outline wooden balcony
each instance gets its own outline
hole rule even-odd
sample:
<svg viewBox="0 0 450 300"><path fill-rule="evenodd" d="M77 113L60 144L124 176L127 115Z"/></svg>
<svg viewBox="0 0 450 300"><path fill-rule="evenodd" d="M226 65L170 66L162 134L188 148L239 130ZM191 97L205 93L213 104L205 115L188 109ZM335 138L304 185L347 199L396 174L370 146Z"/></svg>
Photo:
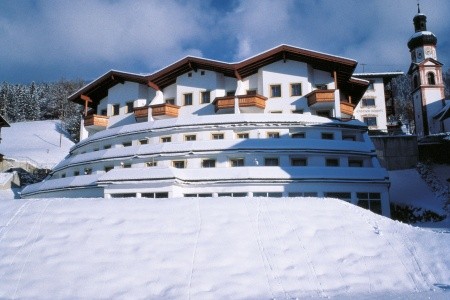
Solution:
<svg viewBox="0 0 450 300"><path fill-rule="evenodd" d="M235 105L235 97L237 97L239 106L240 112L245 113L254 113L263 112L265 108L265 102L267 98L261 95L256 94L254 95L245 95L233 96L219 97L215 98L214 102L215 108L216 113L233 113Z"/></svg>
<svg viewBox="0 0 450 300"><path fill-rule="evenodd" d="M305 96L307 98L308 102L308 106L319 107L327 107L331 105L334 106L335 97L334 95L334 91L336 90L322 90L318 89L311 92Z"/></svg>
<svg viewBox="0 0 450 300"><path fill-rule="evenodd" d="M257 95L242 95L238 96L238 99L240 112L245 113L255 113L262 112L264 111L267 98L261 95L255 94Z"/></svg>
<svg viewBox="0 0 450 300"><path fill-rule="evenodd" d="M354 111L355 105L351 103L347 102L342 102L341 100L340 104L340 108L342 116L343 115L347 115L347 117L352 117L354 113Z"/></svg>
<svg viewBox="0 0 450 300"><path fill-rule="evenodd" d="M178 113L180 107L176 105L165 103L161 104L158 104L150 106L152 110L152 117L155 119L162 119L178 117Z"/></svg>
<svg viewBox="0 0 450 300"><path fill-rule="evenodd" d="M233 96L227 96L223 97L216 97L213 103L215 106L215 112L218 113L230 113L234 112L235 97Z"/></svg>
<svg viewBox="0 0 450 300"><path fill-rule="evenodd" d="M92 114L84 117L84 125L86 129L101 130L105 129L108 125L108 116Z"/></svg>
<svg viewBox="0 0 450 300"><path fill-rule="evenodd" d="M148 119L148 116L149 106L145 106L141 107L135 107L134 110L134 114L136 121L140 122L149 120Z"/></svg>

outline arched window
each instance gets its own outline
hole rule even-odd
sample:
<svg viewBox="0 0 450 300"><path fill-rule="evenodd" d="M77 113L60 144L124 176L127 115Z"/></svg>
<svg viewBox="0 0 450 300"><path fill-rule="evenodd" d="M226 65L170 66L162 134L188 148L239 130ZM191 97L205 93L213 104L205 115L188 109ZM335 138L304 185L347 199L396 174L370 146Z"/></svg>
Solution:
<svg viewBox="0 0 450 300"><path fill-rule="evenodd" d="M416 75L414 75L413 80L413 87L414 89L418 87L419 83L418 82L418 76Z"/></svg>
<svg viewBox="0 0 450 300"><path fill-rule="evenodd" d="M427 75L428 84L430 85L434 85L436 84L435 81L435 74L433 72L429 72Z"/></svg>

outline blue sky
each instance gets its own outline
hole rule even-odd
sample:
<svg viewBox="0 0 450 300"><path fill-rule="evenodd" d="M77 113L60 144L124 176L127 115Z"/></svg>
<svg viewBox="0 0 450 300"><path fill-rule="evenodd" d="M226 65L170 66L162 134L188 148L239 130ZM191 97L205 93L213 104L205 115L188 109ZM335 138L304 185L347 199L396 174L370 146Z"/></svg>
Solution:
<svg viewBox="0 0 450 300"><path fill-rule="evenodd" d="M229 62L239 61L281 44L286 44L350 58L359 61L357 72L367 71L407 71L411 59L406 43L414 31L412 19L417 12L417 0L280 0L192 0L167 1L84 0L60 1L0 0L0 82L26 83L78 78L91 80L112 69L137 73L151 73L176 61L187 55L191 55ZM450 0L421 0L421 11L428 16L428 29L438 37L438 58L444 65L444 70L450 69Z"/></svg>

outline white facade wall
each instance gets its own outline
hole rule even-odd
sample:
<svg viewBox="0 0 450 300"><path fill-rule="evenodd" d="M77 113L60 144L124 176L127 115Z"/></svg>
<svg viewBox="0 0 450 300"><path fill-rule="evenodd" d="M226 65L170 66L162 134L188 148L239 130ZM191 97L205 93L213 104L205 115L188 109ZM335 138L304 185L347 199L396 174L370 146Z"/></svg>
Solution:
<svg viewBox="0 0 450 300"><path fill-rule="evenodd" d="M363 96L361 100L355 108L354 113L354 117L359 120L363 122L365 117L376 117L377 122L377 126L370 126L369 129L376 130L387 131L386 103L385 99L383 78L372 78L369 80L373 81L373 89L368 89ZM374 99L375 105L373 106L364 106L363 101L364 98L370 99Z"/></svg>

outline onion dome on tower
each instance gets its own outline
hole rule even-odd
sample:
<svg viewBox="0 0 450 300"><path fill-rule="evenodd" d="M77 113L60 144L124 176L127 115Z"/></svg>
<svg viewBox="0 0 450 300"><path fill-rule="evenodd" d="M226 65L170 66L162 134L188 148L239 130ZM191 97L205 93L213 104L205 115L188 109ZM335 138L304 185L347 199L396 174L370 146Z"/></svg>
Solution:
<svg viewBox="0 0 450 300"><path fill-rule="evenodd" d="M432 32L428 31L426 26L427 18L425 15L420 12L420 8L418 3L418 12L413 19L415 29L415 33L412 35L407 44L410 51L418 47L422 47L425 45L431 45L436 46L437 42L437 38Z"/></svg>

